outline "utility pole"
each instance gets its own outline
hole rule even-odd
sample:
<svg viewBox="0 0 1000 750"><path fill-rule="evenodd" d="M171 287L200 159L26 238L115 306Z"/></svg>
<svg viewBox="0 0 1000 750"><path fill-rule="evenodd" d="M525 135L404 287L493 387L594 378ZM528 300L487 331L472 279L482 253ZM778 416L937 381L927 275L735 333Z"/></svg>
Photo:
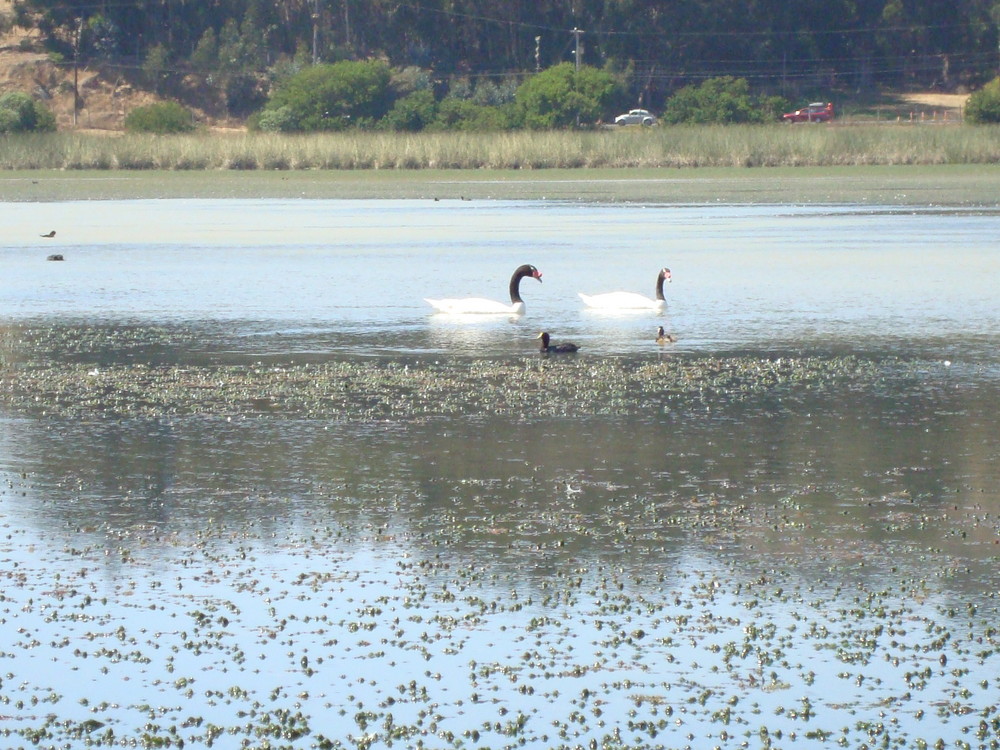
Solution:
<svg viewBox="0 0 1000 750"><path fill-rule="evenodd" d="M344 22L344 27L345 47L350 48L351 44L350 21L348 0L343 0Z"/></svg>
<svg viewBox="0 0 1000 750"><path fill-rule="evenodd" d="M319 13L319 0L314 0L313 5L313 9L312 20L313 24L312 47L312 62L314 66L318 63L318 35Z"/></svg>
<svg viewBox="0 0 1000 750"><path fill-rule="evenodd" d="M576 73L579 73L581 61L580 60L580 38L584 31L575 27L572 31L575 38L575 69ZM578 110L576 117L576 125L578 129L580 126L580 114ZM574 77L574 87L577 85Z"/></svg>
<svg viewBox="0 0 1000 750"><path fill-rule="evenodd" d="M78 113L80 101L78 83L79 49L81 40L83 21L82 17L77 19L78 23L74 36L73 80L73 111L72 122L74 129L78 126Z"/></svg>
<svg viewBox="0 0 1000 750"><path fill-rule="evenodd" d="M535 36L535 63L536 73L540 71L540 46L541 36Z"/></svg>

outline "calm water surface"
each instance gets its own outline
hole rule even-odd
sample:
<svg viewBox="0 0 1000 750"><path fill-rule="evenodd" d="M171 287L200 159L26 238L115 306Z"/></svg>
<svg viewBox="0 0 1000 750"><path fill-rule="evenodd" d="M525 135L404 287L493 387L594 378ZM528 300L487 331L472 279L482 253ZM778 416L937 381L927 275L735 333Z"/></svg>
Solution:
<svg viewBox="0 0 1000 750"><path fill-rule="evenodd" d="M690 359L749 362L806 356L876 362L879 376L714 401L679 400L674 409L624 414L502 418L482 411L451 419L310 419L290 414L75 416L11 407L0 412L0 729L10 747L174 743L236 747L920 747L996 747L1000 739L1000 449L997 213L991 211L798 206L612 206L544 201L161 201L0 204L0 367L175 365L191 368L329 361L531 361L538 330L582 344L580 356L551 365L581 369L607 359L666 365ZM433 314L423 297L504 296L510 272L523 261L540 267L544 283L523 282L524 318L457 319ZM661 266L673 269L667 312L612 315L585 310L576 294L624 289L650 294ZM657 324L679 336L666 350L652 342Z"/></svg>

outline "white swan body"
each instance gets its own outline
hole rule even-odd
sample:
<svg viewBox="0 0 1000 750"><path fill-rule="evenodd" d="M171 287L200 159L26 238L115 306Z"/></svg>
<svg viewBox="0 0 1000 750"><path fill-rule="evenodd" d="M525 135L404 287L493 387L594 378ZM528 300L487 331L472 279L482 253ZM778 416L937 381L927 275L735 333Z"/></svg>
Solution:
<svg viewBox="0 0 1000 750"><path fill-rule="evenodd" d="M596 309L615 310L654 310L658 311L664 309L666 303L663 293L663 283L671 281L671 273L669 269L663 267L657 275L656 288L656 296L652 299L641 294L633 292L619 291L593 295L578 294L588 307Z"/></svg>
<svg viewBox="0 0 1000 750"><path fill-rule="evenodd" d="M510 280L509 291L511 300L509 304L484 298L430 299L425 299L436 311L448 314L495 314L522 315L525 311L525 305L520 296L519 288L521 279L525 277L534 278L540 282L542 274L533 265L525 264L516 269Z"/></svg>
<svg viewBox="0 0 1000 750"><path fill-rule="evenodd" d="M450 314L508 314L521 315L526 311L523 301L507 304L497 301L484 298L465 298L463 299L426 299L426 301L439 312Z"/></svg>

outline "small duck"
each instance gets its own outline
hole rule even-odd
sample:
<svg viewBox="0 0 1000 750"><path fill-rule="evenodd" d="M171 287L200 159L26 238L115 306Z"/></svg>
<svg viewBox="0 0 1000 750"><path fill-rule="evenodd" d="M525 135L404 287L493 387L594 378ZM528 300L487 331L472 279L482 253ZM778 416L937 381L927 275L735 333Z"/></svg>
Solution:
<svg viewBox="0 0 1000 750"><path fill-rule="evenodd" d="M663 326L658 326L657 333L656 342L661 345L677 342L676 336L665 332Z"/></svg>
<svg viewBox="0 0 1000 750"><path fill-rule="evenodd" d="M540 348L540 352L544 354L551 354L574 353L578 351L579 347L575 344L567 342L558 344L550 344L550 335L546 332L541 332L536 338L541 340Z"/></svg>
<svg viewBox="0 0 1000 750"><path fill-rule="evenodd" d="M57 235L55 230L52 230L47 233L39 235L41 236L39 237L46 238L53 238Z"/></svg>

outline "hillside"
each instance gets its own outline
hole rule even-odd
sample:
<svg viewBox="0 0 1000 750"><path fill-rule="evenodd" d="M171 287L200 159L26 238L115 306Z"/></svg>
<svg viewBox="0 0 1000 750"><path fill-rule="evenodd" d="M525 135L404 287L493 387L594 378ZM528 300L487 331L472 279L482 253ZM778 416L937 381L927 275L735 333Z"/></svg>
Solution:
<svg viewBox="0 0 1000 750"><path fill-rule="evenodd" d="M125 116L133 108L153 102L159 98L154 93L140 88L115 69L98 69L84 66L77 71L79 106L74 121L73 68L71 63L55 65L43 50L37 31L14 27L0 35L0 95L9 91L22 91L42 100L56 116L59 129L112 133L122 131ZM883 120L950 122L960 121L966 95L928 92L902 94L888 93L856 102L845 92L829 96L837 103L839 122ZM241 129L244 123L226 119L211 103L216 98L214 91L200 90L189 80L188 97L184 104L194 111L199 122L212 128ZM11 18L12 0L0 0L0 18ZM205 107L192 106L192 102L207 102ZM0 23L0 30L9 27L9 23Z"/></svg>
<svg viewBox="0 0 1000 750"><path fill-rule="evenodd" d="M56 117L58 129L103 132L117 132L123 130L124 117L133 108L154 102L160 99L154 93L137 88L119 73L83 66L76 72L79 95L79 107L74 124L73 67L71 63L60 65L53 64L42 48L37 31L15 27L0 35L0 94L12 91L21 91L43 101ZM202 109L193 107L199 121L210 126L239 127L240 123L231 122L213 116ZM0 0L0 17L11 17L12 0ZM0 23L0 29L7 27L8 23Z"/></svg>

